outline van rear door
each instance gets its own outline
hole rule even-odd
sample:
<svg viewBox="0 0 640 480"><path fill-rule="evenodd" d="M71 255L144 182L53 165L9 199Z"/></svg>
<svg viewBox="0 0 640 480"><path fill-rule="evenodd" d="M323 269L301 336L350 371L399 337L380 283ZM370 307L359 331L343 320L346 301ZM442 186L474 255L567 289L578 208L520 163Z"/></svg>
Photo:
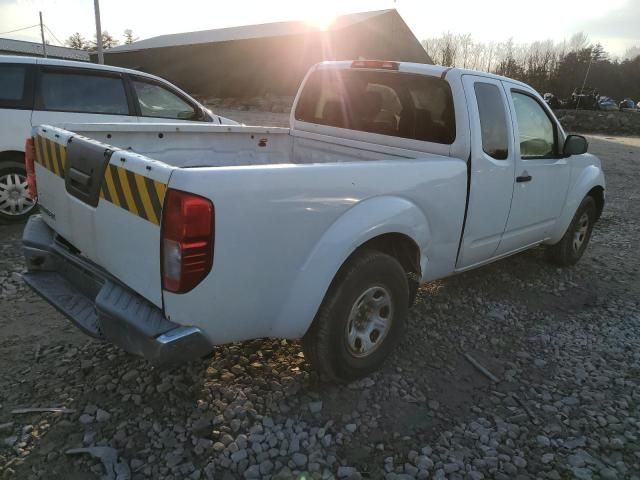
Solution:
<svg viewBox="0 0 640 480"><path fill-rule="evenodd" d="M159 307L162 303L160 260L160 226L164 197L173 167L126 150L122 150L55 127L44 125L34 129L35 167L39 203L46 223L66 242L79 251L81 255L106 270L123 283Z"/></svg>

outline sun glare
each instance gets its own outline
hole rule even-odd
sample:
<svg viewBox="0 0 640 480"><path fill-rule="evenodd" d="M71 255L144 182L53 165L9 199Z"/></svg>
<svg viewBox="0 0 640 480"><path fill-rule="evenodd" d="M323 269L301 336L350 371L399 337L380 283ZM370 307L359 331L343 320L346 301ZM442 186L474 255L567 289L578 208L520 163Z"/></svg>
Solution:
<svg viewBox="0 0 640 480"><path fill-rule="evenodd" d="M334 15L324 14L322 15L317 15L313 18L308 19L306 22L309 26L316 28L322 31L327 31L332 25L335 22L336 18Z"/></svg>

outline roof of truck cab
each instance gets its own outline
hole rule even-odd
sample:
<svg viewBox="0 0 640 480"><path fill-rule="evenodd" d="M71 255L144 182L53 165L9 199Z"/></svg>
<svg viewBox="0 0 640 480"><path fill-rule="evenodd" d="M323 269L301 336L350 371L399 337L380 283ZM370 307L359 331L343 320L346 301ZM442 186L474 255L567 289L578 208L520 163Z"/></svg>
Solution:
<svg viewBox="0 0 640 480"><path fill-rule="evenodd" d="M531 89L532 87L520 81L491 73L455 67L450 67L438 65L407 62L397 62L399 72L420 74L432 76L438 76L445 78L449 75L454 74L459 76L466 75L471 75L483 77L501 81L505 81ZM352 68L352 65L355 60L344 60L342 61L327 61L319 63L315 67L320 69L329 68L336 68L347 69Z"/></svg>

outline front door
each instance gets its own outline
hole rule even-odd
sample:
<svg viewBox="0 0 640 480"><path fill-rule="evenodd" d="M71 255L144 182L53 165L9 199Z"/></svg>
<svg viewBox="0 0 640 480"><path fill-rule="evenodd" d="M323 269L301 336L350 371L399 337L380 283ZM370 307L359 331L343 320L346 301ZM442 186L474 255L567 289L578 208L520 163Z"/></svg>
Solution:
<svg viewBox="0 0 640 480"><path fill-rule="evenodd" d="M507 109L507 98L501 82L487 77L464 75L463 82L471 123L471 167L469 200L463 238L457 262L457 269L464 269L485 261L493 257L501 240L508 219L512 196L515 171L515 153L512 128Z"/></svg>
<svg viewBox="0 0 640 480"><path fill-rule="evenodd" d="M560 156L564 139L556 120L536 95L518 85L503 81L506 90L515 131L516 160L515 183L510 213L505 232L496 255L506 254L543 241L550 237L551 232L563 208L569 185L570 170L567 159Z"/></svg>

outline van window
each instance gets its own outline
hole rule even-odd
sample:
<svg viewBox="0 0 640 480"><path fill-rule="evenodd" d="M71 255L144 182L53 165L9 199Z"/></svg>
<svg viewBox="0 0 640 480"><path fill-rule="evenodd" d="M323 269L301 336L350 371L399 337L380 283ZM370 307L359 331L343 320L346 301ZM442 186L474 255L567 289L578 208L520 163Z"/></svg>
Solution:
<svg viewBox="0 0 640 480"><path fill-rule="evenodd" d="M32 92L31 83L30 66L22 64L0 64L0 108L26 108L31 109L33 96Z"/></svg>
<svg viewBox="0 0 640 480"><path fill-rule="evenodd" d="M295 111L295 119L302 121L330 126L443 144L451 144L455 138L455 120L451 90L447 82L438 77L391 72L356 70L332 70L314 71L307 81Z"/></svg>
<svg viewBox="0 0 640 480"><path fill-rule="evenodd" d="M129 109L123 81L119 76L110 76L90 73L66 72L60 70L50 71L44 70L41 75L40 92L40 108L44 110L119 115L129 115Z"/></svg>
<svg viewBox="0 0 640 480"><path fill-rule="evenodd" d="M140 107L141 116L146 117L151 117L186 120L196 120L199 115L195 108L177 95L160 85L135 79L133 83Z"/></svg>

